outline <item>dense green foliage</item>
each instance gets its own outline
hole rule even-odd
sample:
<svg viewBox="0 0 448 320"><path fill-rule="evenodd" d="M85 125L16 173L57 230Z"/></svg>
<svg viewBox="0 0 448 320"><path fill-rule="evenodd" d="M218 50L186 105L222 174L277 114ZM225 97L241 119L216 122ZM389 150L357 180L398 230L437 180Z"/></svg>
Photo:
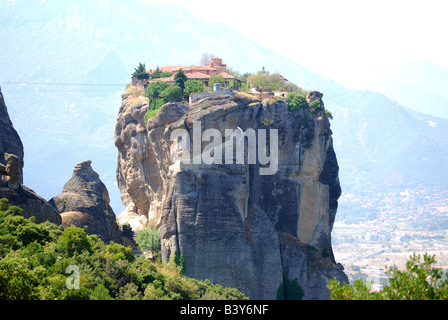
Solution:
<svg viewBox="0 0 448 320"><path fill-rule="evenodd" d="M284 276L284 280L281 286L278 288L277 293L277 300L300 300L304 297L304 292L302 288L298 283L298 279L297 278L293 279L289 279L285 277Z"/></svg>
<svg viewBox="0 0 448 320"><path fill-rule="evenodd" d="M159 81L149 83L145 90L145 96L149 98L149 102L148 109L144 117L145 122L152 118L156 115L158 111L165 103L172 102L179 102L183 100L183 93L181 88L175 85L171 86L165 82Z"/></svg>
<svg viewBox="0 0 448 320"><path fill-rule="evenodd" d="M176 263L174 255L168 264L155 263L134 255L131 248L112 242L106 246L96 235L86 235L84 228L70 227L65 229L50 223L35 224L32 220L21 217L22 209L10 205L6 199L0 199L0 299L84 300L137 299L247 299L242 293L234 289L212 284L209 280L200 281L180 275L182 261Z"/></svg>
<svg viewBox="0 0 448 320"><path fill-rule="evenodd" d="M145 90L144 96L149 98L150 99L158 99L161 97L161 93L170 86L169 85L169 84L165 82L159 80L159 81L150 82L147 86Z"/></svg>
<svg viewBox="0 0 448 320"><path fill-rule="evenodd" d="M180 68L174 77L174 81L176 86L180 87L182 91L185 89L185 81L186 83L188 79L182 69L181 70Z"/></svg>
<svg viewBox="0 0 448 320"><path fill-rule="evenodd" d="M149 227L143 230L142 230L137 233L136 241L141 251L146 251L151 252L153 256L157 256L160 252L161 246L159 230L153 227Z"/></svg>
<svg viewBox="0 0 448 320"><path fill-rule="evenodd" d="M172 85L174 86L170 86L164 90L161 94L161 98L166 102L164 103L173 102L181 102L183 99L183 93L182 88L176 85Z"/></svg>
<svg viewBox="0 0 448 320"><path fill-rule="evenodd" d="M288 110L291 111L296 111L300 109L305 109L308 105L308 104L304 96L298 94L293 92L289 92L286 98L286 101L288 105Z"/></svg>
<svg viewBox="0 0 448 320"><path fill-rule="evenodd" d="M440 268L433 267L436 262L435 257L424 253L423 259L420 255L413 254L407 262L406 266L406 270L400 270L396 267L388 268L389 280L388 285L384 286L382 291L374 293L371 289L371 284L363 280L357 280L351 285L346 284L340 285L338 281L332 279L328 287L331 292L331 298L334 300L444 300L448 299L448 274L444 274Z"/></svg>
<svg viewBox="0 0 448 320"><path fill-rule="evenodd" d="M147 123L149 119L154 118L156 115L158 111L165 103L166 102L162 99L150 99L149 102L148 109L144 116L144 120L146 124Z"/></svg>
<svg viewBox="0 0 448 320"><path fill-rule="evenodd" d="M198 80L197 80L192 79L185 82L185 86L184 93L187 97L191 94L204 92L206 88L206 87L204 83Z"/></svg>
<svg viewBox="0 0 448 320"><path fill-rule="evenodd" d="M146 71L145 66L145 64L139 63L138 67L133 69L135 70L132 76L140 80L147 79L149 79L149 75Z"/></svg>

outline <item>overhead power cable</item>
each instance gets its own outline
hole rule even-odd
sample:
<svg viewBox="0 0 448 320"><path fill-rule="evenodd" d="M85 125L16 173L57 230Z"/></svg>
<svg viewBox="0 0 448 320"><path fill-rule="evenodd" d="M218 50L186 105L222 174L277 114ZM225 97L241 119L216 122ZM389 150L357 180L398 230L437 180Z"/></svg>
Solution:
<svg viewBox="0 0 448 320"><path fill-rule="evenodd" d="M63 89L49 90L51 89L45 90L32 91L30 92L37 93L46 93L65 92L115 92L121 89L115 88L116 89L111 88L107 89L90 89L92 90L86 89L76 89L66 88L68 89ZM23 92L26 88L24 87L20 89L4 90L6 91L2 93L8 93L6 94L17 92Z"/></svg>
<svg viewBox="0 0 448 320"><path fill-rule="evenodd" d="M62 86L118 86L122 87L126 85L124 84L96 84L76 83L61 83L41 82L16 82L4 81L0 81L0 84L9 84L25 86L28 85L41 85Z"/></svg>

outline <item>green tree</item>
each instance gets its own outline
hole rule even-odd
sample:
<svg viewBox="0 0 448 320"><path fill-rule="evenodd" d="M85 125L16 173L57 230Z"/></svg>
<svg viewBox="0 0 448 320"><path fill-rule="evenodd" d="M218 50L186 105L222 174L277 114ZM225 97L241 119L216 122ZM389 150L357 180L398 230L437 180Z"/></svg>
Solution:
<svg viewBox="0 0 448 320"><path fill-rule="evenodd" d="M300 109L304 109L309 106L305 98L305 97L293 92L289 92L286 98L286 101L288 105L288 110L291 111L296 111Z"/></svg>
<svg viewBox="0 0 448 320"><path fill-rule="evenodd" d="M121 300L141 300L143 296L138 287L133 283L131 282L122 287L119 290L119 294L118 298Z"/></svg>
<svg viewBox="0 0 448 320"><path fill-rule="evenodd" d="M181 88L182 92L185 88L185 83L188 79L186 75L185 74L182 69L179 69L175 76L174 77L175 85Z"/></svg>
<svg viewBox="0 0 448 320"><path fill-rule="evenodd" d="M10 255L0 260L0 299L17 300L21 300L38 299L38 292L37 288L44 273L44 269L42 267L31 270L28 259Z"/></svg>
<svg viewBox="0 0 448 320"><path fill-rule="evenodd" d="M268 76L269 89L275 91L281 89L283 89L285 81L283 77L280 74L276 73L277 74L272 74Z"/></svg>
<svg viewBox="0 0 448 320"><path fill-rule="evenodd" d="M209 87L212 91L213 89L213 84L218 83L222 84L222 86L225 82L225 80L223 76L218 74L214 74L210 76L209 81Z"/></svg>
<svg viewBox="0 0 448 320"><path fill-rule="evenodd" d="M72 256L76 253L80 254L84 251L91 252L91 246L84 229L72 226L65 229L59 238L57 242L57 247L60 252L66 253L68 257Z"/></svg>
<svg viewBox="0 0 448 320"><path fill-rule="evenodd" d="M444 275L442 269L433 266L436 262L435 257L425 253L423 257L414 253L407 262L405 270L400 270L396 267L390 267L387 272L390 277L388 285L384 286L383 290L379 292L371 292L370 284L363 280L356 280L352 285L344 284L340 285L335 279L331 280L328 286L331 292L331 298L334 300L444 300L448 299L448 281L447 274Z"/></svg>
<svg viewBox="0 0 448 320"><path fill-rule="evenodd" d="M191 94L195 93L199 93L204 92L206 88L204 84L204 83L199 80L192 79L187 81L186 80L185 86L184 93L187 97Z"/></svg>
<svg viewBox="0 0 448 320"><path fill-rule="evenodd" d="M109 290L102 284L98 284L94 289L90 295L89 298L89 300L110 300L112 299L109 293Z"/></svg>
<svg viewBox="0 0 448 320"><path fill-rule="evenodd" d="M153 255L160 253L161 245L160 239L160 235L159 230L153 227L149 227L142 230L137 233L136 241L139 247L142 251L148 251L152 252Z"/></svg>
<svg viewBox="0 0 448 320"><path fill-rule="evenodd" d="M126 260L129 262L131 262L135 260L135 256L133 255L132 250L130 247L126 247L113 241L111 241L106 247L106 253L105 257L107 258L109 257L116 261L119 260Z"/></svg>
<svg viewBox="0 0 448 320"><path fill-rule="evenodd" d="M149 79L149 75L146 71L145 66L145 64L139 63L138 67L133 69L135 70L132 76L140 80L147 79Z"/></svg>
<svg viewBox="0 0 448 320"><path fill-rule="evenodd" d="M161 98L166 102L164 103L173 102L181 102L183 99L183 92L181 88L179 86L175 85L167 88L160 94Z"/></svg>
<svg viewBox="0 0 448 320"><path fill-rule="evenodd" d="M259 71L256 75L249 78L249 83L251 87L256 89L260 94L265 90L270 88L269 78L268 77L263 71Z"/></svg>
<svg viewBox="0 0 448 320"><path fill-rule="evenodd" d="M6 235L14 235L14 238L24 246L36 241L42 244L46 242L51 241L52 238L49 232L46 228L45 225L41 226L34 223L31 218L27 219L20 215L24 211L16 206L8 206L6 210L2 212L3 218L1 220L0 235L5 235L7 239L9 237Z"/></svg>
<svg viewBox="0 0 448 320"><path fill-rule="evenodd" d="M159 81L150 82L147 86L145 90L144 96L149 98L150 99L158 99L161 97L161 93L170 86L169 85L169 84L165 82L158 80Z"/></svg>

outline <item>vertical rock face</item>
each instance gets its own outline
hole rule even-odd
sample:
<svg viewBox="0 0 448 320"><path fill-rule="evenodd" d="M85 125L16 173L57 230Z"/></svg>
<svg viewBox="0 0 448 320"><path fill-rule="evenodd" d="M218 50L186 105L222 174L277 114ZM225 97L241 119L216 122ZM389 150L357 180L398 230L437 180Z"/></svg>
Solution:
<svg viewBox="0 0 448 320"><path fill-rule="evenodd" d="M330 125L323 108L312 116L309 108L291 112L285 102L269 97L262 101L243 94L236 94L228 90L193 96L188 106L178 103L165 104L146 125L142 117L149 103L142 97L137 98L124 94L116 128L115 142L119 152L117 177L123 200L128 209L120 215L125 220L129 218L135 223L154 219L162 236L162 257L165 261L173 254L184 255L186 263L186 275L200 279L207 279L226 286L236 287L253 299L274 299L285 296L286 288L291 281L296 282L303 291L303 299L328 299L330 294L326 286L331 278L348 281L340 266L335 262L331 246L331 231L341 191L338 178L338 166L332 143ZM207 129L216 129L221 135L215 146L221 146L224 159L226 129L247 131L253 128L260 138L261 129L265 129L268 145L274 128L278 133L278 171L269 175L261 174L264 167L259 161L249 165L250 149L244 149L244 164L228 163L223 160L221 164L187 163L176 160L175 155L179 156L178 146L183 140L170 138L175 129L184 129L192 151L197 146L195 121L199 121L202 134ZM308 97L308 101L319 99L322 105L322 94L313 91ZM214 139L200 142L201 151ZM232 152L230 157L238 160L238 154ZM268 148L271 156L275 150Z"/></svg>
<svg viewBox="0 0 448 320"><path fill-rule="evenodd" d="M22 172L24 152L23 149L23 145L19 136L17 132L14 128L8 114L7 109L1 90L0 91L0 163L6 166L6 160L3 156L5 153L12 154L18 157L18 158L21 163L21 167L19 173L19 177L18 181L23 184L23 176Z"/></svg>
<svg viewBox="0 0 448 320"><path fill-rule="evenodd" d="M86 227L86 234L97 234L101 239L107 243L111 241L122 243L121 233L115 220L115 215L109 204L110 201L108 191L96 172L91 168L91 161L85 161L76 165L74 169L72 178L65 184L61 194L49 200L58 210L61 214L62 222L62 227L75 226L82 228Z"/></svg>

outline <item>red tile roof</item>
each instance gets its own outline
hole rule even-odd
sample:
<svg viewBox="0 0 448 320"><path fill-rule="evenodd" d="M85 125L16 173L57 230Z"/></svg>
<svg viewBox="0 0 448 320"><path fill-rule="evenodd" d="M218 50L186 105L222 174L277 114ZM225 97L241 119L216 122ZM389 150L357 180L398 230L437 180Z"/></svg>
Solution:
<svg viewBox="0 0 448 320"><path fill-rule="evenodd" d="M173 75L169 77L159 78L153 79L148 82L151 82L161 81L166 82L174 82L174 75Z"/></svg>
<svg viewBox="0 0 448 320"><path fill-rule="evenodd" d="M235 77L228 73L224 72L220 72L219 75L221 75L225 78L223 79L236 79Z"/></svg>
<svg viewBox="0 0 448 320"><path fill-rule="evenodd" d="M192 72L190 73L185 73L186 77L190 79L209 79L210 77L210 75L204 73L198 72Z"/></svg>
<svg viewBox="0 0 448 320"><path fill-rule="evenodd" d="M160 81L169 82L174 82L174 74L178 72L179 68L183 70L188 79L193 79L204 80L209 79L212 74L218 74L222 75L226 79L237 79L222 69L226 69L226 64L222 64L221 66L211 67L212 63L210 63L209 66L200 66L194 65L190 66L178 65L158 67L160 71L164 72L168 71L173 73L173 76L168 77L164 78L160 78L151 80L150 82ZM152 68L149 72L151 74L157 70ZM211 60L223 60L220 58L216 57Z"/></svg>

